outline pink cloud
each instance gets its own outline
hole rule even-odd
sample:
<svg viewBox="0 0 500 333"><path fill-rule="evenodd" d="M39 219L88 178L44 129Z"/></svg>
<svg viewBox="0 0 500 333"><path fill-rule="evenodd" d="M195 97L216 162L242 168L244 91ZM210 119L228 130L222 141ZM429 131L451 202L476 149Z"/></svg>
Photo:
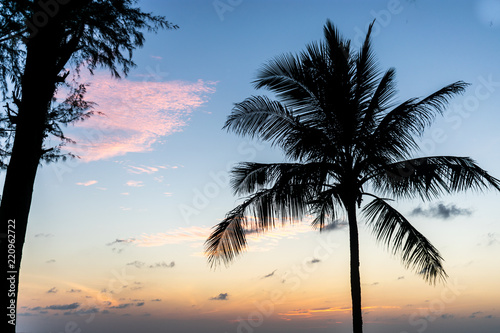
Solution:
<svg viewBox="0 0 500 333"><path fill-rule="evenodd" d="M137 181L131 180L126 182L126 185L132 187L143 187L144 185L142 181Z"/></svg>
<svg viewBox="0 0 500 333"><path fill-rule="evenodd" d="M169 244L189 244L195 247L202 246L212 231L212 227L206 227L192 226L190 227L180 227L171 231L149 234L145 234L131 239L133 244L140 247L150 247L161 246ZM247 236L249 243L248 251L253 252L258 252L267 251L275 246L279 239L290 238L300 234L314 231L308 222L303 222L282 227L278 227L266 233L259 234L250 232Z"/></svg>
<svg viewBox="0 0 500 333"><path fill-rule="evenodd" d="M85 186L90 186L97 183L99 181L93 180L89 180L91 181L84 182L80 182L76 183L76 185Z"/></svg>
<svg viewBox="0 0 500 333"><path fill-rule="evenodd" d="M156 172L160 169L156 167L142 166L138 167L132 166L128 166L127 169L128 172L136 174L146 173L147 174L151 174Z"/></svg>
<svg viewBox="0 0 500 333"><path fill-rule="evenodd" d="M97 103L95 111L102 111L105 115L96 115L82 122L77 123L72 130L68 132L68 136L75 140L77 144L64 148L82 157L84 161L93 161L122 155L132 152L142 152L151 151L153 145L164 137L180 131L186 125L193 110L203 105L208 99L208 95L215 92L215 82L206 82L202 80L195 82L174 81L162 82L139 82L126 79L119 80L113 79L103 74L97 74L89 79L90 85L87 90L86 99Z"/></svg>

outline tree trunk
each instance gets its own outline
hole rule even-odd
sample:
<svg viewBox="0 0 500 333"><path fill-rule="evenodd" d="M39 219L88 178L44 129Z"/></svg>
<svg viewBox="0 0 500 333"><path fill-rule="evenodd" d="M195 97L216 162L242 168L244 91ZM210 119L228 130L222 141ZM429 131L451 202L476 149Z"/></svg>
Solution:
<svg viewBox="0 0 500 333"><path fill-rule="evenodd" d="M46 127L47 116L52 97L55 91L57 75L54 65L58 39L50 37L54 35L54 31L48 26L27 43L27 56L21 84L22 95L18 107L15 136L10 160L8 165L0 208L0 248L2 252L0 263L2 292L4 296L3 309L7 309L7 320L8 324L3 332L14 333L17 320L17 303L20 267L35 179L41 156Z"/></svg>
<svg viewBox="0 0 500 333"><path fill-rule="evenodd" d="M362 324L361 293L360 274L359 265L360 267L359 254L359 249L358 230L356 214L356 204L355 200L350 200L353 202L347 202L346 207L348 215L350 250L350 280L351 288L352 308L353 330L354 333L362 333Z"/></svg>
<svg viewBox="0 0 500 333"><path fill-rule="evenodd" d="M37 168L39 163L42 140L32 140L33 133L29 131L28 127L16 133L12 154L6 175L0 210L0 219L2 227L2 237L0 241L2 253L1 268L4 287L2 290L6 295L3 308L7 310L8 319L7 332L15 332L15 325L17 321L17 301L19 282L19 272L26 232L34 182Z"/></svg>

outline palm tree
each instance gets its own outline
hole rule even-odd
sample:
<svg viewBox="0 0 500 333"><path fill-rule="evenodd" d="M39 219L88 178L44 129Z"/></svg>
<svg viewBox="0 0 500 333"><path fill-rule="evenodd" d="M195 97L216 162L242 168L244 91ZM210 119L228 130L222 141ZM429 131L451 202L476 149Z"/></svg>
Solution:
<svg viewBox="0 0 500 333"><path fill-rule="evenodd" d="M361 210L376 238L401 258L403 265L415 271L432 284L447 277L439 251L399 212L389 202L394 199L409 198L434 199L443 194L472 189L494 188L500 191L500 180L491 176L468 157L438 156L413 158L419 148L416 140L443 110L451 97L464 91L467 84L461 81L448 85L424 98L412 98L400 104L395 103L395 71L392 67L384 73L380 72L372 51L370 41L371 25L359 52L352 52L349 41L343 38L331 22L326 22L323 41L309 44L300 55L286 54L276 57L261 68L254 83L256 88L266 88L277 95L277 101L264 96L252 96L235 106L224 127L239 135L258 138L282 149L288 163L241 163L232 170L232 186L236 195L244 195L247 199L227 214L224 220L215 226L205 245L210 265L229 263L247 246L245 235L248 228L264 231L274 228L278 221L289 222L313 215L312 225L321 230L328 224L335 222L341 212L346 213L349 230L350 250L350 273L353 325L354 333L362 332L362 321L357 212L366 197L372 199Z"/></svg>

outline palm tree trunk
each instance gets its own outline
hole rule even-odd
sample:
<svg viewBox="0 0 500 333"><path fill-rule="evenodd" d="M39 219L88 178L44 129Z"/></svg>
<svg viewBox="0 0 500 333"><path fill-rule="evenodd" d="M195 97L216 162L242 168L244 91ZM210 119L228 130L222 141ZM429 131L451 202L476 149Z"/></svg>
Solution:
<svg viewBox="0 0 500 333"><path fill-rule="evenodd" d="M350 276L351 289L352 307L353 331L355 333L362 333L362 318L360 273L359 268L360 264L359 259L359 248L358 231L356 215L356 204L353 199L352 202L348 202L346 206L347 210L349 227L350 255L350 267L351 271Z"/></svg>

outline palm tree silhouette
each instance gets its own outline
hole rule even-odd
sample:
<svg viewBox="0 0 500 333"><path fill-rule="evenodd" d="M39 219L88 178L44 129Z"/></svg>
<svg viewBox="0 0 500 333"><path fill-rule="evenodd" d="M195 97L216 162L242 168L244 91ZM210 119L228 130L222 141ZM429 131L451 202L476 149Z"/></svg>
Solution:
<svg viewBox="0 0 500 333"><path fill-rule="evenodd" d="M352 52L349 41L343 38L331 22L327 21L324 27L324 41L308 44L305 51L297 55L287 54L276 57L261 68L254 83L256 88L266 88L277 95L277 101L264 96L253 96L236 105L223 128L241 135L261 139L281 148L289 162L269 164L245 162L233 168L231 184L236 195L248 196L243 202L227 214L224 220L215 226L204 247L210 264L228 263L246 248L245 232L250 228L261 232L273 228L280 220L284 223L313 215L312 225L320 230L337 219L340 212L346 213L349 230L352 310L354 333L362 333L362 321L357 212L366 196L372 200L361 209L376 238L401 258L405 268L411 268L432 284L447 277L439 251L399 212L388 203L393 199L408 198L434 199L443 194L470 189L500 188L500 180L491 176L468 157L442 156L411 158L419 149L414 137L422 135L437 115L441 114L450 98L464 91L468 84L458 81L439 90L424 98L412 98L400 104L395 103L395 71L392 67L384 73L380 72L372 51L370 41L371 25L359 52Z"/></svg>

